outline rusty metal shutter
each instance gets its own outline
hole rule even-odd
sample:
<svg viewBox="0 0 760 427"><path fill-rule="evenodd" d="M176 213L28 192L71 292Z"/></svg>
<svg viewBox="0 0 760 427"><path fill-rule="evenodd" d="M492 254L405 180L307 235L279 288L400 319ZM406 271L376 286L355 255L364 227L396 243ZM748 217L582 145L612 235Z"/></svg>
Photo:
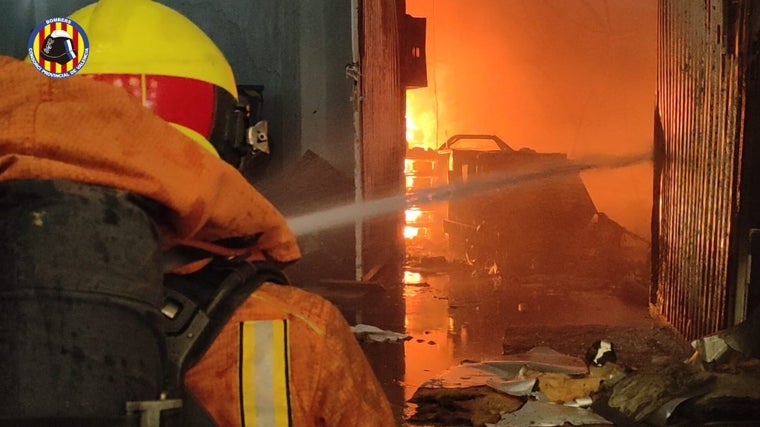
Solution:
<svg viewBox="0 0 760 427"><path fill-rule="evenodd" d="M400 24L405 12L405 1L370 0L361 2L362 11L361 38L361 139L362 195L365 200L376 199L391 195L404 194L403 166L406 149L404 116L405 112L404 91L400 74L400 45L399 38ZM391 259L396 263L403 258L403 241L402 236L403 212L367 221L364 225L364 239L362 261L366 278Z"/></svg>
<svg viewBox="0 0 760 427"><path fill-rule="evenodd" d="M654 214L658 261L654 276L655 308L687 338L695 338L725 328L729 314L728 300L730 279L735 270L732 249L734 245L741 150L742 95L740 63L736 50L737 32L736 19L728 3L721 0L694 1L690 0L661 0L659 4L657 115L655 138L655 210Z"/></svg>

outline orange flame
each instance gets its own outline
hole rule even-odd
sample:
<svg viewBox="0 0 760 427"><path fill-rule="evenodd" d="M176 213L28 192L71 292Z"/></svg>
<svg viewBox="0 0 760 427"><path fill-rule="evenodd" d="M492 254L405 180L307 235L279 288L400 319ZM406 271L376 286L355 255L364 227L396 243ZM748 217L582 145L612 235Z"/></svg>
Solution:
<svg viewBox="0 0 760 427"><path fill-rule="evenodd" d="M419 147L425 149L436 149L436 122L433 108L429 108L434 104L423 89L412 89L406 91L406 136L408 149ZM417 207L405 211L406 219L406 225L404 229L404 238L410 240L427 237L430 233L425 227L415 223L419 221L422 213ZM418 175L421 171L417 170L416 160L410 159L405 159L405 169L406 187L408 191L421 187L428 187L432 185L431 177Z"/></svg>
<svg viewBox="0 0 760 427"><path fill-rule="evenodd" d="M412 239L418 236L419 234L420 229L418 227L410 226L405 226L404 229L403 233L405 238L408 239Z"/></svg>
<svg viewBox="0 0 760 427"><path fill-rule="evenodd" d="M438 145L436 141L436 129L435 104L434 100L429 96L424 88L412 89L406 91L406 137L408 148L419 147L429 149L436 149Z"/></svg>

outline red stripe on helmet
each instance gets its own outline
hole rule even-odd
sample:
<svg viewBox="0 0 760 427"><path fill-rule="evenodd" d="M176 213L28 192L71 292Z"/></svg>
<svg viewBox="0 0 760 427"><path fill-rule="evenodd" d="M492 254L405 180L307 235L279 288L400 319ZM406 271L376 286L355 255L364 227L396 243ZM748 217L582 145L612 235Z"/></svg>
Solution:
<svg viewBox="0 0 760 427"><path fill-rule="evenodd" d="M152 110L160 117L166 121L184 126L197 132L208 139L210 135L214 119L215 93L214 84L198 80L180 77L152 75L145 75L145 100L144 105ZM111 83L118 86L126 86L130 79L141 78L140 74L94 74L89 76L97 80ZM130 94L137 96L134 90L127 90Z"/></svg>
<svg viewBox="0 0 760 427"><path fill-rule="evenodd" d="M76 54L76 58L72 61L70 65L70 69L74 69L78 65L82 53L79 50L79 33L77 29L72 25L68 25L72 36L72 45L74 50Z"/></svg>

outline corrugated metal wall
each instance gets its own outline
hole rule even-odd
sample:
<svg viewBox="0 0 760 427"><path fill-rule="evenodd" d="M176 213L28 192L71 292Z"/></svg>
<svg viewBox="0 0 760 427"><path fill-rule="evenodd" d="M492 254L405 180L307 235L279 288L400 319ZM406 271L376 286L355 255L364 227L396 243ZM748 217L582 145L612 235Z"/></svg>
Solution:
<svg viewBox="0 0 760 427"><path fill-rule="evenodd" d="M405 11L405 2L389 0L367 0L361 2L362 12L362 26L361 79L362 93L361 104L362 176L363 197L368 200L404 193L403 169L406 147L404 126L405 94L400 75L399 26ZM403 243L402 234L403 212L385 217L369 220L365 223L362 261L366 279L370 279L375 272L390 261L400 264L403 258Z"/></svg>
<svg viewBox="0 0 760 427"><path fill-rule="evenodd" d="M737 55L738 26L735 14L737 2L718 0L660 0L659 6L657 124L655 135L656 164L655 169L655 214L659 261L654 278L654 305L667 320L687 338L694 338L725 328L729 316L728 287L735 272L734 238L736 229L737 193L741 147L742 95L739 54Z"/></svg>

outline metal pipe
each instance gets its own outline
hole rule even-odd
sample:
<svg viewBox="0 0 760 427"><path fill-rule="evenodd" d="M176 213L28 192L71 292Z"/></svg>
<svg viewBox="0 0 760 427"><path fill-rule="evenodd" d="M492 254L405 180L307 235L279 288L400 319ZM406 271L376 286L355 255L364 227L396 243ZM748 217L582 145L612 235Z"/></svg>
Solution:
<svg viewBox="0 0 760 427"><path fill-rule="evenodd" d="M362 92L361 69L360 36L360 24L361 0L351 0L351 23L352 45L352 60L356 73L356 78L353 95L354 106L353 119L355 132L354 141L354 168L355 204L363 203L363 164L362 141ZM355 247L355 280L361 280L363 276L363 218L357 217L354 223Z"/></svg>

